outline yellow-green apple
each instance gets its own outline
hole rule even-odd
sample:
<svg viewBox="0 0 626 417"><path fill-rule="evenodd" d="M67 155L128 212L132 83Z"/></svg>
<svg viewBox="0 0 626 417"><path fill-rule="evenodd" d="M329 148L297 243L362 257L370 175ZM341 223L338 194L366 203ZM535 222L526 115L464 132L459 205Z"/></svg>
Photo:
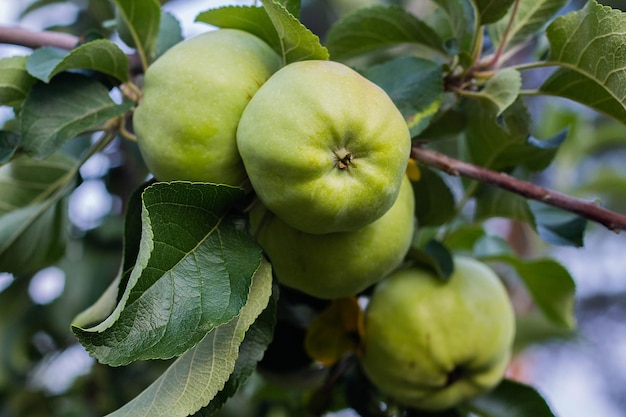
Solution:
<svg viewBox="0 0 626 417"><path fill-rule="evenodd" d="M323 234L310 234L290 226L260 204L251 211L251 230L271 261L275 275L282 284L318 298L330 299L354 295L380 280L400 264L407 252L412 241L415 227L414 212L414 194L409 179L404 178L399 195L392 207L381 217L373 222L355 231Z"/></svg>
<svg viewBox="0 0 626 417"><path fill-rule="evenodd" d="M236 29L221 29L204 33L181 42L170 49L153 63L146 71L143 97L134 114L134 125L140 150L148 168L159 181L186 180L240 185L247 177L236 146L236 130L241 114L251 98L259 88L281 65L281 59L268 45L254 35Z"/></svg>
<svg viewBox="0 0 626 417"><path fill-rule="evenodd" d="M244 111L237 132L237 144L252 186L265 206L288 224L307 233L317 234L356 230L377 219L389 209L397 197L409 158L410 136L406 122L388 95L380 88L344 64L330 61L311 60L292 63L280 69L257 92Z"/></svg>
<svg viewBox="0 0 626 417"><path fill-rule="evenodd" d="M514 312L507 291L495 273L485 264L469 257L456 257L454 261L455 270L449 280L445 281L424 270L414 267L398 270L377 285L365 312L365 331L361 361L364 372L381 391L399 403L413 408L435 411L449 408L489 390L501 381L510 359L515 330Z"/></svg>

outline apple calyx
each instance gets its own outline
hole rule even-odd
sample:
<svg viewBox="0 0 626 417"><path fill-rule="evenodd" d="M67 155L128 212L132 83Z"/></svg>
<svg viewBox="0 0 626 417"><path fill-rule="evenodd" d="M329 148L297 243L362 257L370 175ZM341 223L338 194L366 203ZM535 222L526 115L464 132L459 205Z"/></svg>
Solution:
<svg viewBox="0 0 626 417"><path fill-rule="evenodd" d="M344 148L335 151L334 153L337 159L337 167L342 170L347 170L352 163L353 157L353 153Z"/></svg>

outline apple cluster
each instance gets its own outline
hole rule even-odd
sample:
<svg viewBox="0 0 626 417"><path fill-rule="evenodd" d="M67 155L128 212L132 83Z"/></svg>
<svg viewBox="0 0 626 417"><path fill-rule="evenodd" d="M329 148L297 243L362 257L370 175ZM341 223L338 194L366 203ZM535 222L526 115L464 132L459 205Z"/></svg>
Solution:
<svg viewBox="0 0 626 417"><path fill-rule="evenodd" d="M418 268L399 268L412 244L416 227L414 190L406 173L412 139L403 117L385 91L343 63L313 60L284 64L282 58L263 41L250 33L232 29L219 29L188 39L171 48L148 68L145 75L143 97L134 114L134 126L142 156L154 176L161 181L185 180L244 186L248 181L257 200L249 211L250 231L271 262L276 279L283 285L324 300L357 295L369 287L376 285L365 314L364 348L360 360L366 375L381 391L405 406L431 410L446 409L491 388L501 379L509 359L514 329L512 308L502 284L490 269L473 259L455 258L455 272L447 283Z"/></svg>

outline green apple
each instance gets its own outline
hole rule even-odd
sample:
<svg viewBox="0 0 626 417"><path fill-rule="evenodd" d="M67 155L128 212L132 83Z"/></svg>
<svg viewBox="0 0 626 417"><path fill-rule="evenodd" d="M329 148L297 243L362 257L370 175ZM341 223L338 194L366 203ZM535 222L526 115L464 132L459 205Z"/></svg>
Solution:
<svg viewBox="0 0 626 417"><path fill-rule="evenodd" d="M399 270L377 285L365 312L364 352L361 358L363 370L376 387L399 403L413 408L434 411L447 409L487 391L500 382L510 359L515 330L514 312L506 290L495 273L483 263L467 257L455 257L455 271L446 282L429 272L415 267Z"/></svg>
<svg viewBox="0 0 626 417"><path fill-rule="evenodd" d="M302 231L315 234L356 230L382 216L391 206L397 197L409 157L411 138L406 122L387 94L380 88L347 66L337 62L312 60L292 63L275 73L257 92L244 111L237 132L237 144L252 186L265 206L288 224Z"/></svg>
<svg viewBox="0 0 626 417"><path fill-rule="evenodd" d="M159 181L187 180L240 185L247 177L236 146L236 130L241 114L251 98L262 84L281 66L281 59L265 42L249 33L232 29L221 29L208 32L183 41L170 49L153 63L146 72L143 97L134 114L134 128L137 136L139 148L148 168Z"/></svg>
<svg viewBox="0 0 626 417"><path fill-rule="evenodd" d="M413 190L409 180L404 178L399 195L392 207L379 219L355 231L324 234L308 234L288 225L261 205L254 208L251 213L251 229L271 261L275 275L280 283L318 298L330 299L354 295L381 279L398 266L406 254L412 241L415 226Z"/></svg>

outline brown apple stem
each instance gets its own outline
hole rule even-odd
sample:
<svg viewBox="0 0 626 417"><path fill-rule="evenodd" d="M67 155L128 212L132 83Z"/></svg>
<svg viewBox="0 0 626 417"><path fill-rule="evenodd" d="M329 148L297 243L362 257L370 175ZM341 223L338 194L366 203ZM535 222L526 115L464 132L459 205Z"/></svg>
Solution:
<svg viewBox="0 0 626 417"><path fill-rule="evenodd" d="M422 164L436 168L454 176L462 176L491 184L523 196L579 215L592 221L596 222L617 233L621 230L626 230L626 216L603 208L594 203L574 198L513 177L505 173L494 171L455 159L441 153L419 146L414 146L411 151L411 157Z"/></svg>

